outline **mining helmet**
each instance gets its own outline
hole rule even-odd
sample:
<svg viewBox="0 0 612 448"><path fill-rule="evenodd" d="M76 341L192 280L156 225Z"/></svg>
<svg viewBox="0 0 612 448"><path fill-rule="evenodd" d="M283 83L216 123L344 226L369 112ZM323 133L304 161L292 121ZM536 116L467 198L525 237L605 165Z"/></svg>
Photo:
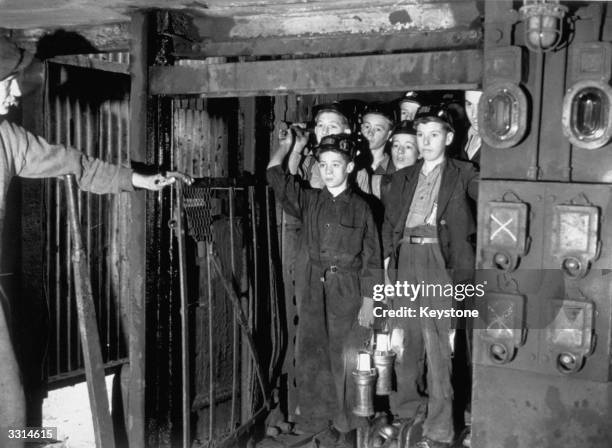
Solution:
<svg viewBox="0 0 612 448"><path fill-rule="evenodd" d="M333 134L323 137L316 149L316 157L319 158L320 154L329 151L333 151L342 154L352 161L356 154L356 146L353 138L348 134Z"/></svg>
<svg viewBox="0 0 612 448"><path fill-rule="evenodd" d="M404 120L397 124L393 130L391 137L400 134L416 135L416 130L414 126L413 125L413 121L409 120Z"/></svg>
<svg viewBox="0 0 612 448"><path fill-rule="evenodd" d="M392 106L386 103L378 102L374 102L368 104L363 112L363 116L370 114L377 114L382 116L386 118L390 121L392 125L397 122L397 116Z"/></svg>
<svg viewBox="0 0 612 448"><path fill-rule="evenodd" d="M12 75L19 73L29 66L32 60L33 56L31 53L17 47L17 45L4 36L0 36L0 81L1 81Z"/></svg>
<svg viewBox="0 0 612 448"><path fill-rule="evenodd" d="M418 92L414 91L409 91L405 93L405 95L397 100L398 104L398 105L403 103L406 102L411 102L419 105L420 106L423 102L423 95Z"/></svg>
<svg viewBox="0 0 612 448"><path fill-rule="evenodd" d="M417 111L414 118L413 125L416 128L419 124L434 121L438 122L446 126L449 131L454 132L453 119L446 105L442 104L430 105L421 106Z"/></svg>

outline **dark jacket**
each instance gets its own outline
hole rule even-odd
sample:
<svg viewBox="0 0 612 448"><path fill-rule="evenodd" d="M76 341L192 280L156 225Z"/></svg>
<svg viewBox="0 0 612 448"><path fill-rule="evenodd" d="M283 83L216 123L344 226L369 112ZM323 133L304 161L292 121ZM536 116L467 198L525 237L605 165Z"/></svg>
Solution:
<svg viewBox="0 0 612 448"><path fill-rule="evenodd" d="M467 152L467 145L469 141L471 133L467 132L465 137L462 141L460 150L457 158L460 160L469 162L475 167L477 171L480 171L480 162L482 147L482 145L473 156L472 159L469 158Z"/></svg>
<svg viewBox="0 0 612 448"><path fill-rule="evenodd" d="M308 253L309 261L319 268L325 269L333 265L343 272L358 273L360 288L362 296L371 297L374 284L382 282L381 273L382 261L380 255L379 237L368 203L350 188L334 198L327 189L312 189L304 188L298 176L293 176L282 170L280 165L267 169L267 178L274 191L276 201L282 205L286 212L298 218L302 223L302 242ZM339 207L340 212L331 216L324 211Z"/></svg>
<svg viewBox="0 0 612 448"><path fill-rule="evenodd" d="M446 268L452 270L453 280L457 282L469 280L473 274L474 264L475 220L470 207L470 198L477 201L478 187L478 173L471 163L448 158L445 162L438 195L437 228L440 247L446 263ZM389 268L396 269L396 258L399 242L403 235L406 221L423 163L420 159L416 164L399 170L392 175L384 189L383 202L385 210L385 216L382 229L383 251L384 258L391 257Z"/></svg>

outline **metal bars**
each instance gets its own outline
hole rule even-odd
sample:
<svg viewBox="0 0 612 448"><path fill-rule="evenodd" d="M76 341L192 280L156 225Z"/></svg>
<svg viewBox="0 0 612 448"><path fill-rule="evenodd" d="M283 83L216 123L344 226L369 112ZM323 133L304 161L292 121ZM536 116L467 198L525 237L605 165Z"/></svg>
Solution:
<svg viewBox="0 0 612 448"><path fill-rule="evenodd" d="M47 136L50 141L75 147L92 157L97 157L113 163L128 161L128 102L129 78L118 74L96 72L93 80L79 69L50 63L49 76ZM125 224L119 213L119 200L112 196L98 196L80 192L78 199L84 246L87 251L104 359L108 367L124 362L127 355L124 332L121 323L121 307L119 301L119 293L127 279L120 268L126 249L121 242ZM83 363L77 329L76 312L69 260L70 237L66 215L66 204L59 181L49 180L46 185L45 205L46 211L46 236L44 257L46 289L49 303L51 331L49 362L49 383L64 382L83 375ZM103 83L105 87L98 89L84 88L86 84Z"/></svg>

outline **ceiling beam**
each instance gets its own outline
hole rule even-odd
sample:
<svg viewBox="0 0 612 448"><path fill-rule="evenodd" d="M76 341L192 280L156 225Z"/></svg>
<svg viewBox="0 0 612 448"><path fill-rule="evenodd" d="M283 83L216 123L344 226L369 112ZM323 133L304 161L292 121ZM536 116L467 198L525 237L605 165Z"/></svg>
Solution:
<svg viewBox="0 0 612 448"><path fill-rule="evenodd" d="M212 64L201 61L199 66L150 66L150 94L175 95L192 94L210 97L238 97L297 93L301 94L318 93L341 93L391 91L410 89L430 90L439 89L461 89L474 88L481 83L483 60L481 50L432 52L327 58L225 63Z"/></svg>
<svg viewBox="0 0 612 448"><path fill-rule="evenodd" d="M390 33L345 34L337 35L266 37L262 38L221 41L205 40L199 44L178 36L172 36L174 43L173 54L177 57L191 59L201 59L210 57L297 55L326 55L382 53L416 51L481 48L483 36L481 29L464 28L460 29L456 29L425 32L405 31Z"/></svg>

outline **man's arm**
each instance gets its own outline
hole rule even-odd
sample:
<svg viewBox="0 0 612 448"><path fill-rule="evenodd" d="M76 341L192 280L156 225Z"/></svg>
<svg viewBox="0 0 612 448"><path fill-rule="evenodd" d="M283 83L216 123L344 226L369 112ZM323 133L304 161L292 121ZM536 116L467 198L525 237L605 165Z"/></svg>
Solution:
<svg viewBox="0 0 612 448"><path fill-rule="evenodd" d="M69 174L74 174L81 189L97 194L112 193L123 191L132 191L134 187L152 190L159 190L172 183L178 178L190 183L192 179L182 174L176 173L171 177L167 177L160 174L150 175L144 175L133 172L130 168L108 163L96 158L90 157L75 149L60 145L49 144L46 140L29 132L20 126L4 121L0 127L0 136L5 150L11 154L16 176L34 178L54 177Z"/></svg>

